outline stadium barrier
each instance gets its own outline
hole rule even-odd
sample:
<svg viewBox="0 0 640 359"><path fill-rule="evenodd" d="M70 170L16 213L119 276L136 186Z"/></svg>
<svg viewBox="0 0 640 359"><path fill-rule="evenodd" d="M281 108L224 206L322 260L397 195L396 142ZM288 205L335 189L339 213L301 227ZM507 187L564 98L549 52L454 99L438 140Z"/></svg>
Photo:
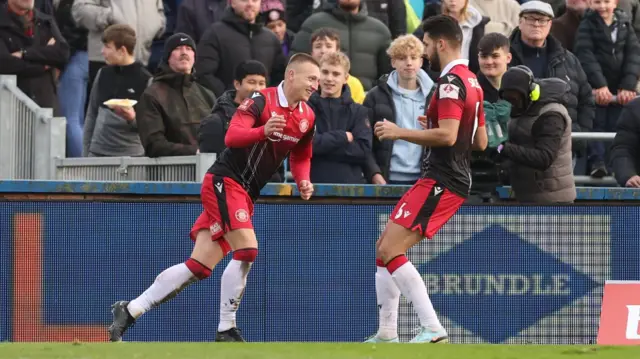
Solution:
<svg viewBox="0 0 640 359"><path fill-rule="evenodd" d="M435 307L455 343L591 343L596 341L603 287L606 280L640 280L639 208L636 204L640 190L578 188L578 204L567 206L521 206L509 201L509 189L500 190L505 202L489 205L465 205L433 240L421 243L407 254L426 282ZM117 300L134 298L144 290L164 268L187 259L193 246L187 233L201 211L198 183L0 181L0 284L0 341L104 341L110 318L110 304ZM260 253L253 267L237 319L248 341L361 341L377 329L377 311L374 280L374 246L396 201L408 188L403 186L352 186L318 185L312 202L301 201L294 185L268 184L255 208L254 224L260 244ZM212 341L215 335L218 319L220 276L228 258L215 269L211 279L188 288L174 300L146 314L126 335L128 341ZM419 323L410 306L402 298L399 317L400 339L407 340Z"/></svg>
<svg viewBox="0 0 640 359"><path fill-rule="evenodd" d="M66 119L62 117L53 117L53 110L40 107L17 87L17 77L2 75L0 81L0 178L11 179L52 179L53 167L53 158L65 156L66 128Z"/></svg>
<svg viewBox="0 0 640 359"><path fill-rule="evenodd" d="M201 181L205 173L215 161L215 154L201 153L192 156L183 156L152 158L144 157L99 157L77 158L55 158L55 180L122 181L152 181L175 182L197 182Z"/></svg>

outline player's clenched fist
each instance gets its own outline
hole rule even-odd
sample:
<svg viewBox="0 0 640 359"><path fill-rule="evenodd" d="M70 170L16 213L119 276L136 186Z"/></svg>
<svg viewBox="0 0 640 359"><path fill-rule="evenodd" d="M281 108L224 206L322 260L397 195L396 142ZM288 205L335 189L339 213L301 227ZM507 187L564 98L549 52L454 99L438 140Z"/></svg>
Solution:
<svg viewBox="0 0 640 359"><path fill-rule="evenodd" d="M275 132L281 131L285 128L286 124L286 121L283 116L279 115L274 115L267 121L264 127L265 136L268 137Z"/></svg>
<svg viewBox="0 0 640 359"><path fill-rule="evenodd" d="M309 200L312 195L314 191L313 184L306 180L304 180L300 182L299 187L299 191L301 195L301 198L305 200Z"/></svg>
<svg viewBox="0 0 640 359"><path fill-rule="evenodd" d="M418 121L420 125L423 129L429 129L428 121L426 116L419 116L418 119Z"/></svg>
<svg viewBox="0 0 640 359"><path fill-rule="evenodd" d="M381 140L396 140L398 137L397 131L399 127L394 123L385 119L382 121L376 122L374 130L376 136Z"/></svg>

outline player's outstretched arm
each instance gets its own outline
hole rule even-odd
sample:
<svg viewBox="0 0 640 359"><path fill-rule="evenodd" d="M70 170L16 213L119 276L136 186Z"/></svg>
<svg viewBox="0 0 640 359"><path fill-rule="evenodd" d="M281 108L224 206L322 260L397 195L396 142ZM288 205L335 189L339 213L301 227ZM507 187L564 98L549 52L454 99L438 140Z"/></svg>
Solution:
<svg viewBox="0 0 640 359"><path fill-rule="evenodd" d="M263 96L259 93L254 93L253 98L246 98L238 108L234 114L230 122L229 127L225 136L225 145L230 148L241 148L246 147L263 140L266 138L264 126L253 127L258 121L265 106L265 101Z"/></svg>
<svg viewBox="0 0 640 359"><path fill-rule="evenodd" d="M438 121L439 127L430 129L416 130L399 128L398 139L404 140L410 142L424 146L437 147L451 147L456 143L458 135L460 120L456 119L443 119Z"/></svg>
<svg viewBox="0 0 640 359"><path fill-rule="evenodd" d="M488 142L488 137L485 126L481 126L479 127L478 127L473 139L472 148L472 150L479 151L483 151L487 148Z"/></svg>
<svg viewBox="0 0 640 359"><path fill-rule="evenodd" d="M450 147L454 145L457 139L459 124L459 120L453 119L444 119L439 121L439 128L417 130L400 128L395 124L386 120L377 122L375 126L375 135L381 140L395 140L400 139L424 146L437 147Z"/></svg>
<svg viewBox="0 0 640 359"><path fill-rule="evenodd" d="M484 101L478 103L478 109L476 113L476 125L474 125L474 130L472 141L472 150L483 151L487 148L488 144L488 136L486 130L485 124Z"/></svg>
<svg viewBox="0 0 640 359"><path fill-rule="evenodd" d="M312 148L313 139L315 128L307 134L296 146L292 151L290 157L291 172L297 185L303 199L308 200L311 196L313 192L313 185L311 184L310 177L311 161L313 149Z"/></svg>

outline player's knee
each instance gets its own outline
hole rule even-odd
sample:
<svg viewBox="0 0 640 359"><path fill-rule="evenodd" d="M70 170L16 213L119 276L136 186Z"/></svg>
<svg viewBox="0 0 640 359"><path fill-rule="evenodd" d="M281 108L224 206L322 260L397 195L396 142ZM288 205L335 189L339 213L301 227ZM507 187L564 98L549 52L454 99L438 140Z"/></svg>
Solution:
<svg viewBox="0 0 640 359"><path fill-rule="evenodd" d="M376 257L380 259L385 263L397 256L404 253L397 248L397 246L392 245L387 242L384 242L377 248Z"/></svg>
<svg viewBox="0 0 640 359"><path fill-rule="evenodd" d="M258 253L258 249L256 248L242 248L244 249L239 249L234 251L233 255L233 259L236 260L246 262L253 263L257 257Z"/></svg>
<svg viewBox="0 0 640 359"><path fill-rule="evenodd" d="M212 270L207 267L203 264L196 260L192 258L189 258L185 263L188 269L192 272L194 276L200 280L206 279L207 278L211 275L212 271Z"/></svg>

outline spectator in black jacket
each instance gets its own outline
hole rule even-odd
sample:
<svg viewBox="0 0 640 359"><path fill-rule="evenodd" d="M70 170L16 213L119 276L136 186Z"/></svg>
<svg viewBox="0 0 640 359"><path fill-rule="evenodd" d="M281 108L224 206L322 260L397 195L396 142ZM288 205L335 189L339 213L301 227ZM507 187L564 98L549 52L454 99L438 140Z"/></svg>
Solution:
<svg viewBox="0 0 640 359"><path fill-rule="evenodd" d="M233 88L234 70L241 62L252 59L262 62L267 70L269 83L274 86L280 83L284 77L284 70L286 66L286 59L283 54L280 42L274 34L260 23L256 21L260 7L260 0L231 0L231 7L226 9L221 21L215 23L206 31L198 45L198 56L196 60L196 70L198 74L198 81L204 86L219 96L225 91Z"/></svg>
<svg viewBox="0 0 640 359"><path fill-rule="evenodd" d="M407 29L406 11L405 0L366 0L362 5L369 15L383 22L389 29L393 38L395 38L406 33ZM330 7L335 7L339 0L288 0L286 6L286 10L289 28L295 32L302 30L302 23L316 11L321 11L325 4Z"/></svg>
<svg viewBox="0 0 640 359"><path fill-rule="evenodd" d="M182 0L178 10L177 21L175 31L185 33L191 36L197 44L199 43L202 36L212 24L221 20L229 0Z"/></svg>
<svg viewBox="0 0 640 359"><path fill-rule="evenodd" d="M510 51L510 43L507 37L499 33L491 33L486 35L479 41L477 53L480 70L477 75L478 81L484 92L484 100L494 104L500 100L499 91L501 80L512 58Z"/></svg>
<svg viewBox="0 0 640 359"><path fill-rule="evenodd" d="M135 30L128 25L122 24L116 24L105 29L103 36L104 47L102 51L107 65L99 70L93 83L84 127L83 144L83 156L94 157L143 156L145 152L139 136L136 118L136 110L137 106L105 105L106 101L114 99L125 99L138 101L148 85L152 76L143 65L135 60L134 51L137 42Z"/></svg>
<svg viewBox="0 0 640 359"><path fill-rule="evenodd" d="M503 76L499 95L511 104L511 119L508 125L509 140L496 148L499 156L509 160L510 181L517 200L526 203L548 204L573 202L576 197L576 192L572 166L571 139L571 120L566 108L570 86L561 79L551 78L539 80L533 78L533 73L525 66L517 66L508 70Z"/></svg>
<svg viewBox="0 0 640 359"><path fill-rule="evenodd" d="M595 105L591 87L580 63L574 54L565 49L557 39L550 35L551 20L554 16L550 4L540 1L534 0L521 4L521 10L519 27L515 29L510 38L512 58L510 66L525 65L530 68L536 78L558 78L569 83L571 87L567 109L572 119L572 132L587 132L592 130L595 113ZM574 152L583 153L586 148L584 142L574 142L572 148Z"/></svg>
<svg viewBox="0 0 640 359"><path fill-rule="evenodd" d="M611 165L617 181L619 185L625 187L640 188L640 98L636 98L627 104L622 111L617 123L616 135L611 148Z"/></svg>
<svg viewBox="0 0 640 359"><path fill-rule="evenodd" d="M320 93L314 93L308 102L315 114L316 133L313 142L313 154L311 166L311 182L316 183L327 183L360 184L365 183L363 175L363 169L371 152L372 133L368 117L368 110L361 105L354 103L349 92L349 88L346 84L350 68L350 61L343 52L326 53L322 58L320 64L321 77L320 82Z"/></svg>
<svg viewBox="0 0 640 359"><path fill-rule="evenodd" d="M286 1L285 8L287 23L289 29L295 33L299 32L304 21L313 13L314 9L314 5L317 4L320 8L320 1L316 0L290 0Z"/></svg>
<svg viewBox="0 0 640 359"><path fill-rule="evenodd" d="M249 60L239 64L235 70L234 87L236 89L226 91L218 100L212 111L211 115L202 120L198 133L198 139L200 152L205 153L214 153L218 155L226 148L224 139L231 119L237 108L242 102L247 97L255 91L260 91L266 87L266 70L263 64L254 60Z"/></svg>
<svg viewBox="0 0 640 359"><path fill-rule="evenodd" d="M17 75L17 86L40 106L46 108L53 108L54 115L60 115L56 86L57 78L60 69L64 68L69 58L69 47L59 30L53 16L42 13L38 10L33 8L33 1L17 0L8 0L7 4L0 6L0 74Z"/></svg>
<svg viewBox="0 0 640 359"><path fill-rule="evenodd" d="M487 132L490 138L489 145L485 151L473 151L471 157L472 186L471 193L474 197L487 202L492 201L497 198L495 189L501 184L500 167L491 156L494 143L498 145L502 138L491 142L492 137L501 137L502 132L498 132L498 126L502 129L504 124L504 133L506 133L506 124L509 120L510 106L508 102L500 99L499 90L502 78L512 57L509 50L510 46L509 39L500 33L488 33L479 41L477 53L480 70L477 75L478 81L484 93L484 109Z"/></svg>
<svg viewBox="0 0 640 359"><path fill-rule="evenodd" d="M88 65L87 41L88 31L76 25L71 13L71 9L74 0L60 0L55 2L55 17L62 35L70 46L70 59L60 76L58 86L58 94L61 113L67 120L66 131L66 157L80 157L82 152L83 131L88 81L89 72Z"/></svg>
<svg viewBox="0 0 640 359"><path fill-rule="evenodd" d="M635 98L636 94L635 90L640 72L640 45L631 25L630 18L620 9L616 9L616 3L610 0L592 0L590 4L591 9L587 11L578 28L574 48L574 52L580 61L592 87L597 107L593 130L599 132L613 132L623 105ZM589 160L591 168L591 176L598 178L605 177L608 173L605 163L605 144L600 141L590 141L589 146ZM617 101L613 101L613 96L617 96Z"/></svg>

